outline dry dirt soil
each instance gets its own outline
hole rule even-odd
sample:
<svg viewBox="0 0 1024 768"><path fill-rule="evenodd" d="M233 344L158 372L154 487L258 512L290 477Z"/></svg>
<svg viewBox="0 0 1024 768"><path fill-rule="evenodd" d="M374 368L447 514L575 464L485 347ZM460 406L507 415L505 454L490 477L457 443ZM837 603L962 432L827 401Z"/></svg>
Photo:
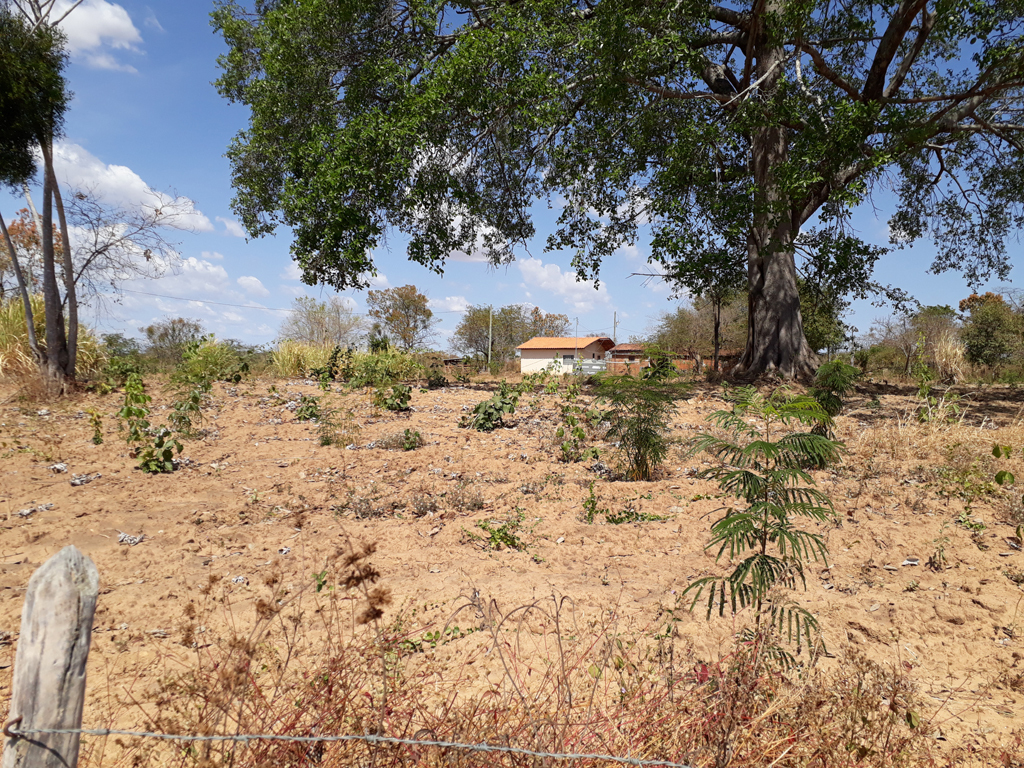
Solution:
<svg viewBox="0 0 1024 768"><path fill-rule="evenodd" d="M693 579L727 570L705 547L725 503L716 486L693 476L708 463L676 447L656 482L625 482L594 472L591 462L559 463L554 435L561 395L525 395L506 427L487 434L458 427L459 417L496 390L494 382L412 393L412 411L397 414L373 409L368 392L319 392L311 381L257 379L234 386L217 384L207 411L206 436L186 443L182 466L171 475L145 475L130 460L114 419L123 395L82 394L54 402L26 402L10 387L0 394L0 715L5 715L24 590L32 571L65 545L74 544L96 562L102 583L89 666L88 724L103 697L135 680L147 662L181 643L182 614L212 577L230 598L226 621L251 622L263 572L278 570L288 591L306 588L346 537L378 544L375 562L393 598L382 620L401 623L408 639L443 627L453 612L474 592L507 609L554 595L569 597L581 615L617 615L638 631L657 632L673 625L696 659L714 659L727 651L744 618L705 620L702 610L690 615L680 595ZM817 619L830 652L854 645L872 659L904 670L930 707L926 720L945 750L1005 742L1024 726L1024 557L1013 538L1021 513L1018 495L992 483L996 470L1011 469L1024 484L1022 401L1019 391L995 388L964 393L959 419L919 424L913 392L864 385L836 423L848 452L842 467L813 474L835 504L836 523L821 526L831 558L808 569L807 590L794 595ZM315 425L295 419L298 395L319 395L332 408L352 410L350 445L321 447ZM721 388L701 384L676 409L672 436L681 443L707 427L707 415L724 406ZM629 508L647 519L617 525L583 521L584 503L592 483L599 506L617 513ZM489 548L481 523L496 528L521 512L520 550ZM153 423L162 421L170 397L152 379ZM419 432L425 444L408 452L400 446L405 429ZM89 411L101 414L104 443L93 445ZM605 464L616 467L616 448L597 438ZM994 442L1014 447L1010 460L991 457ZM481 685L498 672L484 663L477 665ZM87 484L71 485L73 475L96 475ZM121 533L143 538L135 545L119 541Z"/></svg>

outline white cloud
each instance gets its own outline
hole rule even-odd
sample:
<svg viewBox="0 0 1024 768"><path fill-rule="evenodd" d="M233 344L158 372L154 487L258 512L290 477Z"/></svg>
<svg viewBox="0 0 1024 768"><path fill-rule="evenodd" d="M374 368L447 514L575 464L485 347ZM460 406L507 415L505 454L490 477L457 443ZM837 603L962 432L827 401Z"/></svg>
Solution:
<svg viewBox="0 0 1024 768"><path fill-rule="evenodd" d="M206 260L215 260L219 261L224 259L224 255L218 252L212 251L201 251L201 257Z"/></svg>
<svg viewBox="0 0 1024 768"><path fill-rule="evenodd" d="M148 14L143 23L146 27L154 30L158 32L165 32L164 28L163 28L152 9L148 9Z"/></svg>
<svg viewBox="0 0 1024 768"><path fill-rule="evenodd" d="M610 300L610 296L604 284L597 290L593 281L588 280L579 281L572 272L563 273L557 264L544 264L540 259L530 258L525 260L516 260L526 285L548 291L559 296L577 312L589 312L597 304L607 305Z"/></svg>
<svg viewBox="0 0 1024 768"><path fill-rule="evenodd" d="M224 225L226 233L227 234L234 237L245 238L245 232L243 228L236 220L223 217L217 215L216 220Z"/></svg>
<svg viewBox="0 0 1024 768"><path fill-rule="evenodd" d="M54 162L58 175L71 187L94 195L103 202L124 207L169 208L174 210L174 215L167 217L168 225L177 228L198 231L213 231L214 227L210 220L196 208L192 200L183 196L173 197L153 189L136 173L126 166L107 164L79 145L65 142L57 142L54 152Z"/></svg>
<svg viewBox="0 0 1024 768"><path fill-rule="evenodd" d="M254 276L243 276L236 280L237 284L241 286L247 293L254 296L265 297L270 295L269 291L262 283L259 279Z"/></svg>
<svg viewBox="0 0 1024 768"><path fill-rule="evenodd" d="M86 0L76 8L61 22L60 27L67 37L67 48L73 59L80 61L93 68L136 72L135 68L120 62L111 54L110 50L140 53L139 44L143 43L142 37L126 10L120 5L102 0ZM51 18L59 18L73 6L72 0L57 0L51 12Z"/></svg>
<svg viewBox="0 0 1024 768"><path fill-rule="evenodd" d="M376 289L386 289L392 287L386 275L382 273L372 276L369 280L369 287Z"/></svg>
<svg viewBox="0 0 1024 768"><path fill-rule="evenodd" d="M302 275L301 267L294 261L290 261L283 271L279 276L281 279L288 280L300 280Z"/></svg>
<svg viewBox="0 0 1024 768"><path fill-rule="evenodd" d="M440 299L430 299L428 303L431 309L440 312L461 312L468 308L469 304L466 298L462 296L453 296Z"/></svg>
<svg viewBox="0 0 1024 768"><path fill-rule="evenodd" d="M641 253L639 248L633 244L626 243L620 246L616 251L616 253L623 255L627 260L634 261L641 259Z"/></svg>
<svg viewBox="0 0 1024 768"><path fill-rule="evenodd" d="M304 286L292 286L284 285L279 288L286 294L298 297L303 295L307 292Z"/></svg>

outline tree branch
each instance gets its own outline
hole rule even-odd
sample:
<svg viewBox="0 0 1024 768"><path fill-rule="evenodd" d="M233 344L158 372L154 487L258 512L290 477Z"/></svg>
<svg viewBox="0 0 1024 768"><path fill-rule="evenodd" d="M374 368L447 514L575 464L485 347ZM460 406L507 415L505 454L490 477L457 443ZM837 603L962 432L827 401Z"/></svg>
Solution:
<svg viewBox="0 0 1024 768"><path fill-rule="evenodd" d="M922 49L927 38L933 29L937 17L936 13L923 10L921 26L912 48L903 59L889 84L883 92L883 97L891 97L900 89L911 67Z"/></svg>
<svg viewBox="0 0 1024 768"><path fill-rule="evenodd" d="M862 98L866 101L873 101L883 96L886 74L917 14L925 8L927 0L902 0L876 49L875 56L865 81Z"/></svg>
<svg viewBox="0 0 1024 768"><path fill-rule="evenodd" d="M806 52L811 58L816 72L824 77L857 101L861 100L861 94L851 85L837 73L829 67L821 53L811 45L801 41L794 43L799 49Z"/></svg>

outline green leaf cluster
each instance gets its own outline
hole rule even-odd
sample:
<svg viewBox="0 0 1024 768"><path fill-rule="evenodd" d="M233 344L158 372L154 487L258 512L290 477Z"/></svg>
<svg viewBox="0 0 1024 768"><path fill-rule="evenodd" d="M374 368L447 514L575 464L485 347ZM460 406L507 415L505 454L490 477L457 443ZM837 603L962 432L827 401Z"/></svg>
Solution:
<svg viewBox="0 0 1024 768"><path fill-rule="evenodd" d="M827 421L827 413L814 398L779 389L766 396L751 386L731 391L732 409L714 412L708 419L727 435L703 434L690 443L691 454L704 453L722 462L698 475L717 481L723 492L744 502L742 507L727 507L724 516L713 525L709 550L717 549L716 558L740 559L730 575L699 578L685 590L693 595L692 608L706 591L708 619L717 607L720 616L728 606L733 613L751 607L759 624L764 616L781 631L785 630L789 639L805 637L809 643L818 623L811 614L797 605L773 600L766 610L770 592L778 586L794 589L798 584L806 588L805 567L809 561L827 560L827 549L820 533L796 527L798 517L820 524L834 520L832 500L817 488L807 466L827 466L840 461L841 444L810 431L792 431L792 427L812 427Z"/></svg>
<svg viewBox="0 0 1024 768"><path fill-rule="evenodd" d="M463 418L459 425L479 431L492 431L504 425L504 417L514 413L519 400L519 394L515 392L504 393L499 392L490 398L479 403L474 408L471 415Z"/></svg>
<svg viewBox="0 0 1024 768"><path fill-rule="evenodd" d="M686 395L689 390L685 385L677 382L660 380L656 377L640 378L627 375L605 375L599 377L596 391L597 397L608 405L606 415L611 425L606 437L610 440L616 440L625 465L627 479L643 481L651 480L667 457L671 443L668 434L671 426L670 419L677 401Z"/></svg>

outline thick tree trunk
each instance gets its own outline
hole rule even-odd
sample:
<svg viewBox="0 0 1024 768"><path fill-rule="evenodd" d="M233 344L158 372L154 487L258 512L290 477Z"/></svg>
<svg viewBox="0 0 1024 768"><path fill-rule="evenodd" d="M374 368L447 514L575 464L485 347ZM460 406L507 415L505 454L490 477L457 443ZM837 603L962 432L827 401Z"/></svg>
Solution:
<svg viewBox="0 0 1024 768"><path fill-rule="evenodd" d="M817 364L817 357L806 341L803 330L792 243L798 231L792 210L792 204L775 172L788 161L787 128L771 124L753 128L751 135L751 169L755 187L754 216L748 238L748 332L745 350L733 373L748 378L774 372L788 379L812 376ZM771 102L784 71L784 51L769 41L761 40L754 74L759 90L758 98Z"/></svg>
<svg viewBox="0 0 1024 768"><path fill-rule="evenodd" d="M45 313L46 359L43 373L49 388L56 394L62 394L66 388L67 344L61 299L56 275L52 219L52 188L49 174L43 173L43 195L40 238L43 264L43 293Z"/></svg>
<svg viewBox="0 0 1024 768"><path fill-rule="evenodd" d="M36 363L42 367L44 356L39 347L35 330L34 319L27 282L19 261L17 253L2 216L0 216L0 228L9 252L23 305L26 320L27 336L31 353Z"/></svg>
<svg viewBox="0 0 1024 768"><path fill-rule="evenodd" d="M68 361L64 372L68 378L74 379L76 375L77 344L79 332L78 309L75 274L69 239L69 234L63 202L53 165L52 145L43 148L45 171L49 175L58 217L63 255L63 271L65 291L64 302L67 308L67 349Z"/></svg>

